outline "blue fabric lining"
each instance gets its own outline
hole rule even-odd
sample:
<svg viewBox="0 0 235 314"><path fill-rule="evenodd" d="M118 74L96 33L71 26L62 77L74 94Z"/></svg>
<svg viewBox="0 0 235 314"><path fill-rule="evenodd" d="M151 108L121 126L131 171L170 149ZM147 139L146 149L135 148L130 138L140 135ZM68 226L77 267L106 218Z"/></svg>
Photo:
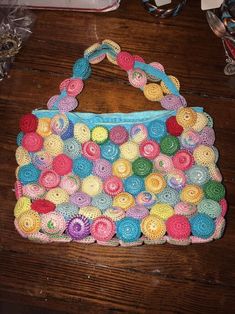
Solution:
<svg viewBox="0 0 235 314"><path fill-rule="evenodd" d="M87 124L90 129L97 125L104 125L109 129L116 125L120 124L124 126L129 130L135 124L144 123L142 124L148 125L152 121L156 120L165 122L170 116L176 115L176 111L170 110L161 110L157 111L144 111L128 113L107 113L101 114L81 112L70 112L66 113L67 116L74 124L78 122ZM34 110L33 114L40 118L46 117L51 118L60 113L58 110ZM192 107L197 112L203 112L203 107Z"/></svg>
<svg viewBox="0 0 235 314"><path fill-rule="evenodd" d="M173 94L177 96L181 95L180 94L175 85L165 73L161 71L156 69L150 65L140 62L136 61L134 65L134 69L139 68L141 69L146 73L160 79L164 82L171 92Z"/></svg>

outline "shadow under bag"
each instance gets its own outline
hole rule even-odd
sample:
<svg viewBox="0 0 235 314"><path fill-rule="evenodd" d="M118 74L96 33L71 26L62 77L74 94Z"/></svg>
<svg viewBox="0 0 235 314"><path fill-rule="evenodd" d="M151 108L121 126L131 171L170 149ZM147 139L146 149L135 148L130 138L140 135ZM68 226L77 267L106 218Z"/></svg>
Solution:
<svg viewBox="0 0 235 314"><path fill-rule="evenodd" d="M176 77L166 74L162 65L156 61L148 64L140 57L121 50L118 44L109 39L91 46L84 52L84 56L74 63L72 77L64 80L60 85L60 93L48 99L48 110L36 110L23 116L19 123L20 131L17 137L16 159L17 163L15 190L17 201L14 209L15 227L22 237L42 243L59 242L97 243L101 245L116 246L134 246L144 244L162 244L166 242L177 245L208 242L221 237L224 231L227 206L225 198L225 189L221 182L222 177L216 165L218 158L218 152L214 145L215 137L212 118L199 107L188 107L185 98L179 94L180 83ZM111 62L126 71L131 85L142 90L147 100L160 102L164 110L123 113L111 113L103 114L72 112L78 105L77 95L81 93L85 81L91 74L91 65L101 61L106 57Z"/></svg>

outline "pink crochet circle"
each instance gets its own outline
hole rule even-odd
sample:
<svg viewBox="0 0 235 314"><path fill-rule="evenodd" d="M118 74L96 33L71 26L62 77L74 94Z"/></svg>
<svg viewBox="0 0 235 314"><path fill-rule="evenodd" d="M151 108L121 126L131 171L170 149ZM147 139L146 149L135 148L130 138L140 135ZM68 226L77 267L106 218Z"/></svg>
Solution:
<svg viewBox="0 0 235 314"><path fill-rule="evenodd" d="M60 177L55 171L51 170L43 170L39 178L39 181L40 185L44 186L45 188L50 189L55 187L59 185L60 181Z"/></svg>
<svg viewBox="0 0 235 314"><path fill-rule="evenodd" d="M177 152L173 158L172 157L174 167L180 170L185 171L192 167L193 163L194 163L194 159L191 153L190 153L186 150L181 150Z"/></svg>
<svg viewBox="0 0 235 314"><path fill-rule="evenodd" d="M36 152L41 150L43 146L43 139L40 135L35 132L30 132L25 134L22 140L22 145L27 151L32 152Z"/></svg>
<svg viewBox="0 0 235 314"><path fill-rule="evenodd" d="M67 93L68 96L72 96L76 97L79 93L80 94L83 89L84 85L83 81L79 78L74 78L70 80L66 89Z"/></svg>
<svg viewBox="0 0 235 314"><path fill-rule="evenodd" d="M145 141L141 142L139 149L140 151L140 155L146 158L151 160L155 158L159 155L160 151L160 147L158 143L152 140L143 140Z"/></svg>
<svg viewBox="0 0 235 314"><path fill-rule="evenodd" d="M123 183L121 179L115 176L112 176L105 180L104 185L104 191L109 195L113 196L117 195L123 191Z"/></svg>
<svg viewBox="0 0 235 314"><path fill-rule="evenodd" d="M226 199L221 199L219 203L222 210L221 215L224 217L226 214L228 209L228 205Z"/></svg>
<svg viewBox="0 0 235 314"><path fill-rule="evenodd" d="M164 72L165 70L162 64L161 64L157 62L153 62L149 64L151 66L156 69L161 71Z"/></svg>
<svg viewBox="0 0 235 314"><path fill-rule="evenodd" d="M116 58L117 64L118 64L120 68L124 69L125 71L129 71L129 70L133 69L135 60L133 56L130 53L123 51L119 53L118 53Z"/></svg>
<svg viewBox="0 0 235 314"><path fill-rule="evenodd" d="M179 215L172 215L166 222L166 227L168 235L169 236L175 239L179 239L179 240L183 239L187 239L190 236L191 230L190 224L188 220L185 216Z"/></svg>
<svg viewBox="0 0 235 314"><path fill-rule="evenodd" d="M128 78L130 83L133 87L140 88L144 86L147 82L147 77L144 71L140 69L130 69L132 70L128 71Z"/></svg>
<svg viewBox="0 0 235 314"><path fill-rule="evenodd" d="M109 134L110 138L110 140L114 143L118 145L120 145L124 143L128 140L129 135L128 132L125 127L121 126L116 126L111 129Z"/></svg>
<svg viewBox="0 0 235 314"><path fill-rule="evenodd" d="M91 227L90 232L91 230L91 235L98 241L108 241L112 239L115 234L116 228L115 229L115 224L110 217L101 216L97 218L96 218L92 224Z"/></svg>
<svg viewBox="0 0 235 314"><path fill-rule="evenodd" d="M140 62L145 63L145 61L141 56L137 55L133 55L134 61L136 61Z"/></svg>
<svg viewBox="0 0 235 314"><path fill-rule="evenodd" d="M174 210L176 215L177 214L187 216L191 216L196 213L197 209L198 208L194 205L188 203L182 202L181 202L176 205L175 204Z"/></svg>
<svg viewBox="0 0 235 314"><path fill-rule="evenodd" d="M155 164L156 169L162 172L168 172L174 168L172 161L172 159L170 157L163 154L159 154L155 159L154 162L154 166Z"/></svg>
<svg viewBox="0 0 235 314"><path fill-rule="evenodd" d="M14 187L15 191L15 195L17 200L22 196L23 196L23 187L20 181L17 180L15 183Z"/></svg>
<svg viewBox="0 0 235 314"><path fill-rule="evenodd" d="M70 159L67 155L63 154L59 154L61 155L56 156L53 161L52 165L53 169L58 175L62 176L67 174L71 172L73 164L72 159Z"/></svg>
<svg viewBox="0 0 235 314"><path fill-rule="evenodd" d="M63 80L60 84L59 88L61 92L64 90L66 90L71 79L72 78L66 78L68 79Z"/></svg>
<svg viewBox="0 0 235 314"><path fill-rule="evenodd" d="M85 157L90 160L96 160L100 158L100 146L96 143L92 141L85 142L87 143L82 144L82 152Z"/></svg>

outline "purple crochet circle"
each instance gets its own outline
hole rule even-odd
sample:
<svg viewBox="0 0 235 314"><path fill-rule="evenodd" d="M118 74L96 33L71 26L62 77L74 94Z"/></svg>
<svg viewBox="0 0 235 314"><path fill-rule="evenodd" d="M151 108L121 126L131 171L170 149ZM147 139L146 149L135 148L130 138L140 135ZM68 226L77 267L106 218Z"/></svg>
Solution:
<svg viewBox="0 0 235 314"><path fill-rule="evenodd" d="M70 202L73 204L78 206L79 207L85 207L91 204L91 197L85 193L81 192L77 192L73 194L70 197Z"/></svg>
<svg viewBox="0 0 235 314"><path fill-rule="evenodd" d="M214 144L215 140L215 133L213 129L214 128L209 127L205 127L200 133L200 144L211 146Z"/></svg>
<svg viewBox="0 0 235 314"><path fill-rule="evenodd" d="M76 240L80 240L86 237L90 234L90 224L88 219L82 215L78 215L70 220L67 225L67 233L72 239Z"/></svg>
<svg viewBox="0 0 235 314"><path fill-rule="evenodd" d="M160 102L162 107L167 110L176 110L181 107L186 107L187 105L187 103L184 97L180 95L181 96L171 95L167 95L163 97Z"/></svg>
<svg viewBox="0 0 235 314"><path fill-rule="evenodd" d="M148 214L149 216L149 210L144 206L139 205L137 206L132 207L127 210L126 215L127 217L131 217L137 219L141 219L141 220L147 216Z"/></svg>
<svg viewBox="0 0 235 314"><path fill-rule="evenodd" d="M94 162L93 173L97 176L98 176L103 179L105 179L111 176L112 174L112 164L108 161L105 159L99 159Z"/></svg>
<svg viewBox="0 0 235 314"><path fill-rule="evenodd" d="M59 95L55 95L53 96L48 100L47 105L47 106L49 110L52 109L55 103L58 99Z"/></svg>
<svg viewBox="0 0 235 314"><path fill-rule="evenodd" d="M58 108L61 113L68 112L73 110L78 106L78 102L76 98L71 96L66 96L64 97L59 101Z"/></svg>

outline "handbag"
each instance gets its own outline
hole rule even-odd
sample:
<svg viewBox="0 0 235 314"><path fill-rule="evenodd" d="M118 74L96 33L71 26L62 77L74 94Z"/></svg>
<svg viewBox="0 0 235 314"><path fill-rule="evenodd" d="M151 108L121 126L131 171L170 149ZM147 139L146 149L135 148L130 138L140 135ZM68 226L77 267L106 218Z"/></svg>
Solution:
<svg viewBox="0 0 235 314"><path fill-rule="evenodd" d="M35 110L23 116L19 122L20 131L17 138L16 160L18 164L16 171L15 193L17 201L14 210L14 226L22 237L42 243L59 242L97 243L101 245L114 246L135 246L143 244L162 244L166 242L177 245L185 245L208 242L221 237L224 231L227 206L221 173L216 165L218 158L218 151L214 146L215 136L212 117L203 111L203 107L188 107L185 98L179 94L180 84L177 78L166 74L163 66L157 62L147 63L140 57L121 50L118 44L110 40L105 40L86 49L83 56L74 63L72 77L64 80L60 85L60 93L50 98L47 104L48 110ZM159 101L164 110L123 113L100 113L72 112L78 105L77 97L84 87L84 82L91 74L91 65L101 62L106 57L110 62L126 71L129 81L132 86L141 90L149 101Z"/></svg>

